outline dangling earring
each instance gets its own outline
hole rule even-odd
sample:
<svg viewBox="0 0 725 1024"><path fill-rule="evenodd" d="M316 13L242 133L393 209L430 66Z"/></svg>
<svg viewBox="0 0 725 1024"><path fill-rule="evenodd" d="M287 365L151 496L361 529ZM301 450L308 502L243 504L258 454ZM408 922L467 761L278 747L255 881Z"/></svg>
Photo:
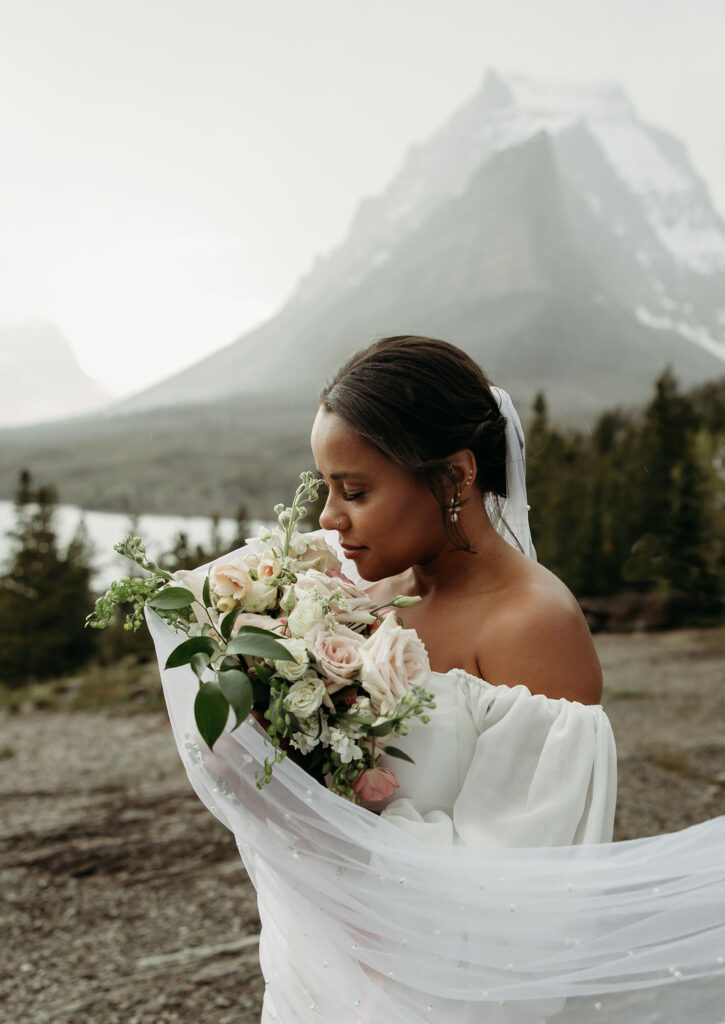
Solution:
<svg viewBox="0 0 725 1024"><path fill-rule="evenodd" d="M462 508L462 495L460 489L457 489L454 496L449 503L449 518L452 523L458 523L460 512Z"/></svg>

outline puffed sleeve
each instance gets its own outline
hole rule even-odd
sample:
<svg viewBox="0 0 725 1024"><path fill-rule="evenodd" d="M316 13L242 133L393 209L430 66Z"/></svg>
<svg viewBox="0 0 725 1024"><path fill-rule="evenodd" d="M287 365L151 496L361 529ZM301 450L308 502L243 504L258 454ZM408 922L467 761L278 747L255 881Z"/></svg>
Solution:
<svg viewBox="0 0 725 1024"><path fill-rule="evenodd" d="M447 808L433 809L419 805L414 794L394 800L381 812L383 817L426 842L483 848L573 845L611 841L616 795L616 752L611 726L602 707L533 694L524 686L494 686L459 671L457 679L460 727L474 729L470 758L461 773L458 790Z"/></svg>

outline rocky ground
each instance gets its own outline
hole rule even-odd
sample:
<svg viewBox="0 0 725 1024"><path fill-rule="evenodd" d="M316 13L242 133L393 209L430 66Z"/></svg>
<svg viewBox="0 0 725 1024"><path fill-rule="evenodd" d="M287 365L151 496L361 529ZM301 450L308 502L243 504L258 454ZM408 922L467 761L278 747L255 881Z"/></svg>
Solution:
<svg viewBox="0 0 725 1024"><path fill-rule="evenodd" d="M8 1024L162 1024L258 1024L262 985L257 960L257 922L254 892L247 881L232 838L208 813L190 790L162 712L23 710L0 713L0 921L4 951L0 963L0 1014ZM620 783L616 838L626 838L673 830L725 812L725 629L622 636L604 634L596 639L606 678L605 706L613 721L620 755Z"/></svg>

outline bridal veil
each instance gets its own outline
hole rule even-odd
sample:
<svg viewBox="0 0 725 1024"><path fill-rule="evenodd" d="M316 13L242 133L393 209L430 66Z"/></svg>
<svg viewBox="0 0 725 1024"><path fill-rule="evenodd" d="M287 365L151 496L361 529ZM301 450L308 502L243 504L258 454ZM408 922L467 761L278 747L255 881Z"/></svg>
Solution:
<svg viewBox="0 0 725 1024"><path fill-rule="evenodd" d="M548 1020L562 1024L675 1024L688 1020L712 1024L725 1022L725 817L674 833L617 843L548 847L441 847L424 843L386 820L329 792L288 759L276 766L272 782L259 790L254 781L270 751L264 731L250 717L234 733L224 733L211 753L197 735L193 713L197 679L188 666L160 672L174 735L193 788L212 813L234 833L241 856L258 893L262 931L260 959L281 1024L444 1024L436 1006L451 999L467 1009L466 1021L499 1024ZM508 496L501 511L500 532L532 556L523 468L523 435L509 398L500 396L509 431ZM148 620L162 667L179 636L151 612Z"/></svg>

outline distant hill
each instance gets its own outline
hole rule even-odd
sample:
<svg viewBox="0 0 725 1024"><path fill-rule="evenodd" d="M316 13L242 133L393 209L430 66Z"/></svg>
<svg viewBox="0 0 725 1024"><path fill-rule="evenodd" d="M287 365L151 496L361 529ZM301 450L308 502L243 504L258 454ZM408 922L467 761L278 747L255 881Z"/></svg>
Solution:
<svg viewBox="0 0 725 1024"><path fill-rule="evenodd" d="M53 420L99 408L108 403L110 397L99 384L82 371L73 354L70 345L56 325L48 321L39 319L0 328L0 427Z"/></svg>

